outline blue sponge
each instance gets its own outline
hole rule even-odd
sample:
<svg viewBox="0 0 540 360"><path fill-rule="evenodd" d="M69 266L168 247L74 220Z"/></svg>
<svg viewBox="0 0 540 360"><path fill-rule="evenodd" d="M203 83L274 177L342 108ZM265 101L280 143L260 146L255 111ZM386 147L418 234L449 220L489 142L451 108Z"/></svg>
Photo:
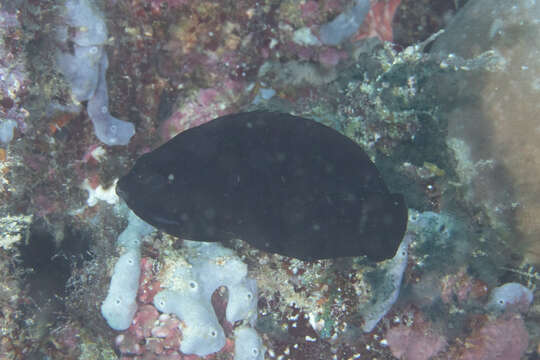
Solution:
<svg viewBox="0 0 540 360"><path fill-rule="evenodd" d="M77 102L88 101L88 114L93 123L96 136L99 140L108 145L127 145L135 131L133 124L115 118L109 113L108 104L108 97L106 81L106 72L108 65L108 60L104 48L107 38L107 31L103 16L98 10L94 8L88 0L67 0L64 9L64 18L65 24L57 29L57 40L67 45L68 41L73 41L73 53L61 51L57 52L56 57L57 65L69 83L74 97ZM75 30L72 32L68 31L69 27Z"/></svg>
<svg viewBox="0 0 540 360"><path fill-rule="evenodd" d="M97 86L93 95L88 102L87 110L88 114L94 125L94 130L96 135L99 140L108 145L127 145L135 132L134 124L117 119L110 114L108 108L108 96L105 75L108 64L107 54L104 54L101 60L99 71L99 76Z"/></svg>
<svg viewBox="0 0 540 360"><path fill-rule="evenodd" d="M331 21L321 26L319 35L323 44L328 45L332 45L334 46L339 44L357 32L365 17L369 11L371 6L370 0L356 0L353 6L339 15Z"/></svg>

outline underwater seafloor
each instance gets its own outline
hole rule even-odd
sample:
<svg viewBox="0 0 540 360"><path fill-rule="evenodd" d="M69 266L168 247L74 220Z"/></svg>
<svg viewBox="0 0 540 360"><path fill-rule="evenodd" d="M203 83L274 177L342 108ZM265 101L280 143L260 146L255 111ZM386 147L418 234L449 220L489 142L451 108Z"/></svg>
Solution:
<svg viewBox="0 0 540 360"><path fill-rule="evenodd" d="M325 359L434 359L503 360L540 358L540 304L536 287L540 278L540 116L540 4L533 0L371 0L248 0L224 1L150 0L2 0L0 6L0 359ZM373 160L391 191L403 193L410 212L404 255L375 265L362 257L308 262L262 252L237 239L228 243L236 262L257 285L257 321L228 321L227 306L232 290L222 285L206 300L226 335L226 344L217 352L200 357L179 352L197 322L159 313L152 299L167 281L164 272L179 263L197 266L182 241L160 232L134 232L141 237L139 286L132 298L136 311L127 330L113 331L100 313L116 262L124 250L117 240L128 224L128 211L114 192L115 181L128 171L138 157L183 131L229 113L257 109L280 111L320 121L356 141ZM255 329L256 347L239 346L240 327ZM99 131L100 124L110 124L113 115L121 135L117 137ZM205 344L193 346L204 353Z"/></svg>

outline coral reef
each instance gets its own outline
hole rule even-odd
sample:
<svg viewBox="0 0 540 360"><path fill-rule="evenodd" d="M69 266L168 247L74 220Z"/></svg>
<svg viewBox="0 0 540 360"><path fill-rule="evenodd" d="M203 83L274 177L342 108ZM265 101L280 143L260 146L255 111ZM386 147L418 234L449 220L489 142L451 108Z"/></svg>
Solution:
<svg viewBox="0 0 540 360"><path fill-rule="evenodd" d="M196 259L183 241L157 232L145 236L140 246L139 277L133 319L126 330L112 331L99 309L106 298L114 265L124 250L115 242L130 220L114 193L115 180L128 171L135 159L184 130L224 114L261 108L292 113L328 124L364 147L392 191L404 193L410 210L408 255L403 267L399 296L369 328L361 311L366 305L393 298L385 283L385 266L359 258L306 262L262 252L236 239L224 244L245 267L245 277L257 281L257 321L226 314L234 295L223 283L207 293L205 308L214 315L224 336L223 348L205 358L232 359L241 351L250 359L508 359L534 359L540 356L538 281L537 200L538 194L536 108L538 88L537 24L538 4L527 0L512 2L493 0L445 1L373 0L357 31L335 44L321 40L321 29L362 2L342 0L224 1L146 0L92 1L109 35L97 45L108 58L108 71L89 79L97 84L106 75L109 112L131 123L137 130L126 146L112 147L97 140L86 102L76 109L71 78L56 65L58 50L75 57L77 38L86 34L84 27L68 26L62 42L57 39L58 29L65 24L65 2L25 0L3 2L0 14L0 358L5 359L196 359L196 355L181 354L183 318L160 312L154 302L173 258L196 267Z"/></svg>

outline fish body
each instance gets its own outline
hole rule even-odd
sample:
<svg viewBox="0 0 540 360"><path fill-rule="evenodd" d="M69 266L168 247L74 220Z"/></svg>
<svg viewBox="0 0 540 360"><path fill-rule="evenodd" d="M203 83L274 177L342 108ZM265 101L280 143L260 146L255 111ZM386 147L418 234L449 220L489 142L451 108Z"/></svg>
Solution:
<svg viewBox="0 0 540 360"><path fill-rule="evenodd" d="M281 113L260 111L227 115L181 133L163 145L139 158L129 173L120 179L116 191L139 217L161 230L184 239L203 241L223 241L238 237L261 250L305 260L312 260L365 255L375 262L393 257L406 230L407 209L402 195L390 193L375 166L356 143L332 129L312 120Z"/></svg>

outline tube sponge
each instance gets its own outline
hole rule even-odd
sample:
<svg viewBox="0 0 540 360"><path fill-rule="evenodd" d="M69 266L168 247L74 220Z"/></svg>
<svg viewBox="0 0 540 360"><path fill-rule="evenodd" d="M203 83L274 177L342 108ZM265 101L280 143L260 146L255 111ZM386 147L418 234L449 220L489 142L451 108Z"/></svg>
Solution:
<svg viewBox="0 0 540 360"><path fill-rule="evenodd" d="M94 93L98 83L99 73L99 65L104 52L101 46L84 46L74 45L74 50L73 54L61 52L57 53L56 59L57 65L70 85L73 97L78 101L86 101L90 99Z"/></svg>
<svg viewBox="0 0 540 360"><path fill-rule="evenodd" d="M328 45L332 45L334 46L339 44L357 32L363 22L371 7L370 0L355 0L354 5L339 15L331 21L321 26L319 34L323 44Z"/></svg>
<svg viewBox="0 0 540 360"><path fill-rule="evenodd" d="M56 37L59 42L65 44L65 48L69 48L68 43L73 42L73 52L59 50L56 54L56 60L58 67L70 85L73 96L77 102L88 101L88 114L93 123L96 136L99 140L108 145L127 145L130 139L135 134L134 124L114 118L109 112L106 79L106 72L108 65L108 60L104 48L108 36L103 14L93 7L88 0L66 0L63 17L65 24L59 27L56 32Z"/></svg>
<svg viewBox="0 0 540 360"><path fill-rule="evenodd" d="M88 114L93 123L96 136L99 140L108 145L127 145L135 132L134 124L117 119L110 114L108 108L108 98L105 74L108 66L108 59L105 53L101 59L99 70L99 76L96 89L92 97L88 102L87 109Z"/></svg>
<svg viewBox="0 0 540 360"><path fill-rule="evenodd" d="M383 282L374 287L375 295L374 301L370 302L367 306L360 308L359 311L362 315L364 319L364 323L362 328L365 333L371 332L380 320L391 308L396 301L399 295L402 279L407 265L408 255L408 247L413 240L413 234L407 233L403 239L393 258L386 261L381 267L384 272Z"/></svg>
<svg viewBox="0 0 540 360"><path fill-rule="evenodd" d="M139 284L140 270L140 253L138 249L131 249L121 256L115 265L110 285L108 294L101 307L101 313L111 328L115 330L126 330L130 325L137 309L137 305L135 300Z"/></svg>
<svg viewBox="0 0 540 360"><path fill-rule="evenodd" d="M226 320L233 324L237 321L246 319L253 326L255 325L257 306L257 285L255 279L245 278L244 280L236 284L229 285L228 287L229 297L226 312Z"/></svg>
<svg viewBox="0 0 540 360"><path fill-rule="evenodd" d="M191 281L191 286L184 291L164 290L154 296L154 304L158 310L164 313L173 313L183 321L183 327L181 324L182 338L180 349L181 352L187 354L194 354L202 357L220 350L225 344L225 334L219 323L211 304L200 300L200 289L197 283Z"/></svg>
<svg viewBox="0 0 540 360"><path fill-rule="evenodd" d="M256 331L252 328L246 327L240 327L235 330L235 353L234 360L264 360L264 355L266 350L262 343L262 342Z"/></svg>
<svg viewBox="0 0 540 360"><path fill-rule="evenodd" d="M150 233L155 230L152 226L145 222L136 215L130 209L127 216L128 220L128 225L122 232L118 237L117 242L117 246L122 247L128 249L140 249L142 238Z"/></svg>
<svg viewBox="0 0 540 360"><path fill-rule="evenodd" d="M57 51L56 60L58 67L70 84L73 95L77 101L87 101L92 97L98 84L100 63L104 53L103 47L107 40L108 35L103 16L99 11L92 6L88 0L66 0L63 17L65 24L56 28L56 38L59 43L68 45L71 41L73 45L73 52L65 51ZM71 33L68 29L74 29Z"/></svg>
<svg viewBox="0 0 540 360"><path fill-rule="evenodd" d="M140 272L140 264L141 260L140 249L143 237L153 231L153 227L143 221L130 211L128 215L128 225L119 236L117 242L118 246L124 248L125 252L121 255L114 267L107 297L102 304L101 309L102 316L104 317L111 328L118 331L127 329L130 326L137 309L136 298L139 284Z"/></svg>
<svg viewBox="0 0 540 360"><path fill-rule="evenodd" d="M247 267L232 250L224 247L217 243L209 243L184 240L185 254L167 257L163 266L164 271L160 277L161 286L165 289L154 296L154 305L161 312L175 314L182 322L180 329L182 333L182 341L179 349L182 353L203 356L219 351L225 344L225 335L217 319L211 300L213 292L221 286L227 287L229 295L226 311L226 319L231 323L242 320L247 324L254 325L257 317L257 290L256 281L247 277Z"/></svg>

